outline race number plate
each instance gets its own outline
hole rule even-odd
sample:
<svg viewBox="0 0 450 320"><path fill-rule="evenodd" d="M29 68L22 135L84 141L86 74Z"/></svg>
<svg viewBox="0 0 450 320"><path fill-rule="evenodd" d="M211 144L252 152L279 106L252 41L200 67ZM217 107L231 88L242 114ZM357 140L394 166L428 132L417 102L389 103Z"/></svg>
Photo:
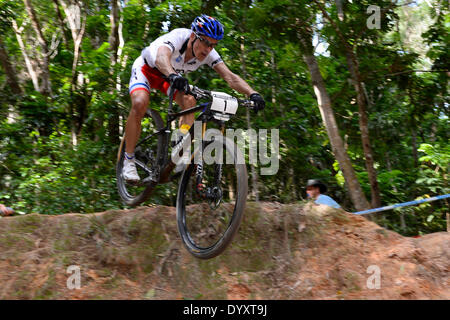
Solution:
<svg viewBox="0 0 450 320"><path fill-rule="evenodd" d="M213 99L212 104L210 109L223 114L234 114L237 112L238 106L238 102L236 98L222 92L217 92L213 91L211 92Z"/></svg>

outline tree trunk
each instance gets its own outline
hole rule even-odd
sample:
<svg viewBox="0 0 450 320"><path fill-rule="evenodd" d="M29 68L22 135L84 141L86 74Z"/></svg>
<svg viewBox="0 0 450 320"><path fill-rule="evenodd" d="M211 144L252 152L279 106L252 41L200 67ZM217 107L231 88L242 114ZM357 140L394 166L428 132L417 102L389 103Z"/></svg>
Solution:
<svg viewBox="0 0 450 320"><path fill-rule="evenodd" d="M125 68L128 57L127 55L123 56L122 55L123 50L125 43L123 35L123 19L124 17L123 13L123 9L121 5L119 5L120 16L118 30L119 46L118 44L117 57L118 61L117 62L118 67L122 72ZM118 109L118 131L119 137L124 135L124 127L123 123L124 121L124 117ZM121 78L120 77L120 73L117 73L116 80L116 88L117 92L121 92L122 88ZM126 109L122 102L120 100L119 104L122 109ZM128 5L127 4L128 0L123 1L124 6Z"/></svg>
<svg viewBox="0 0 450 320"><path fill-rule="evenodd" d="M361 137L365 159L366 167L371 188L371 203L373 208L380 207L381 205L381 200L380 191L377 179L377 174L374 165L373 153L370 141L370 136L368 127L367 102L359 71L358 63L354 53L349 46L345 46L348 67L352 77L353 83L357 96L357 102L359 109L359 125L361 133Z"/></svg>
<svg viewBox="0 0 450 320"><path fill-rule="evenodd" d="M77 95L77 91L82 85L78 80L79 74L77 70L81 51L81 43L84 35L86 24L86 17L81 21L81 12L79 12L79 16L75 15L71 10L74 10L74 7L69 7L64 0L59 0L67 18L74 44L74 57L72 65L72 72L71 89L70 93L71 99L69 109L72 121L71 120L72 143L73 147L77 145L78 137L81 133L81 132L86 114L86 100ZM56 4L57 0L54 0ZM78 7L80 11L82 10ZM75 19L80 19L79 21Z"/></svg>
<svg viewBox="0 0 450 320"><path fill-rule="evenodd" d="M116 64L117 60L117 52L119 45L119 15L118 0L112 0L111 2L110 21L111 27L111 31L109 37L109 42L112 53L111 60L111 62L113 66Z"/></svg>
<svg viewBox="0 0 450 320"><path fill-rule="evenodd" d="M403 232L406 232L406 224L404 216L404 212L401 212L400 215L400 222L401 228Z"/></svg>
<svg viewBox="0 0 450 320"><path fill-rule="evenodd" d="M83 22L79 21L75 21L73 14L71 11L71 9L64 0L60 0L60 3L62 6L67 18L71 32L74 45L74 57L72 67L72 91L77 91L77 77L78 79L77 67L79 60L81 43L85 32L86 19L83 19ZM81 19L81 11L80 15L79 19ZM56 2L58 0L53 0Z"/></svg>
<svg viewBox="0 0 450 320"><path fill-rule="evenodd" d="M59 6L58 0L53 0L55 11L58 18L58 22L59 22L62 33L64 45L67 51L68 50L69 50L68 40L66 34L64 24L64 20L60 11Z"/></svg>
<svg viewBox="0 0 450 320"><path fill-rule="evenodd" d="M340 21L344 21L344 17L343 2L342 0L336 0L336 5L338 14L338 18Z"/></svg>
<svg viewBox="0 0 450 320"><path fill-rule="evenodd" d="M47 43L42 33L42 29L35 13L34 9L30 0L24 0L25 7L28 14L31 20L33 28L37 36L37 38L42 50L42 65L41 74L42 84L39 91L40 92L45 95L49 95L51 92L51 88L49 66L49 51Z"/></svg>
<svg viewBox="0 0 450 320"><path fill-rule="evenodd" d="M18 43L27 68L28 73L32 81L35 91L39 92L39 85L38 76L28 55L24 42L22 38L22 34L23 28L25 26L18 27L17 23L13 18L12 22L13 28L15 32Z"/></svg>
<svg viewBox="0 0 450 320"><path fill-rule="evenodd" d="M236 199L235 198L235 190L234 186L235 180L234 182L233 176L229 171L227 175L228 189L228 195L230 200Z"/></svg>
<svg viewBox="0 0 450 320"><path fill-rule="evenodd" d="M414 167L417 168L418 166L418 156L417 139L417 135L414 123L413 126L411 128L411 137L412 151L414 162Z"/></svg>
<svg viewBox="0 0 450 320"><path fill-rule="evenodd" d="M412 93L411 88L407 89L409 100L410 98L410 103L412 107L412 109L410 117L411 135L411 139L412 153L414 161L414 167L417 168L418 166L418 160L417 139L417 133L416 129L417 127L416 122L414 118L415 110L415 100Z"/></svg>
<svg viewBox="0 0 450 320"><path fill-rule="evenodd" d="M3 43L3 41L1 35L0 36L0 62L5 72L8 85L11 89L14 94L18 95L22 94L22 90L21 89L16 75L16 71L13 64L9 61L9 56Z"/></svg>
<svg viewBox="0 0 450 320"><path fill-rule="evenodd" d="M332 108L330 98L326 90L325 84L316 59L312 52L312 42L310 37L306 37L300 31L298 35L303 48L303 54L304 60L309 70L313 86L317 99L320 112L331 144L332 150L336 158L343 173L344 178L349 189L349 193L353 204L358 211L366 210L369 208L369 204L357 179L356 174L353 168L349 157L344 148L344 144L339 132L337 124Z"/></svg>
<svg viewBox="0 0 450 320"><path fill-rule="evenodd" d="M290 163L288 171L288 180L287 178L288 184L288 188L286 191L290 196L288 200L290 202L297 200L297 191L295 178L294 169L292 165Z"/></svg>
<svg viewBox="0 0 450 320"><path fill-rule="evenodd" d="M436 141L437 131L437 127L436 122L433 122L431 126L430 141L434 143Z"/></svg>
<svg viewBox="0 0 450 320"><path fill-rule="evenodd" d="M110 69L112 84L111 82L110 93L113 94L117 84L117 80L114 76L117 65L118 60L119 38L119 13L118 0L112 0L111 3L110 20L111 28L109 37L108 42L109 40L110 48L112 53L111 58L111 69ZM119 132L120 132L119 127L120 125L119 110L117 105L115 101L111 106L108 122L109 139L112 144L116 144L120 141Z"/></svg>

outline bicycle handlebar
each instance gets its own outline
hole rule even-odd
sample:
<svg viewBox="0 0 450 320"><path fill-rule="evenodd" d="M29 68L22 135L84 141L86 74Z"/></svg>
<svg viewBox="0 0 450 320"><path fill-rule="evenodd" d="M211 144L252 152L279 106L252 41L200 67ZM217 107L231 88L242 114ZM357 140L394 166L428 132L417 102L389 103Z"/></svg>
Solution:
<svg viewBox="0 0 450 320"><path fill-rule="evenodd" d="M188 92L185 93L192 96L197 100L199 100L203 98L212 98L212 95L211 91L204 89L191 85L189 85L189 87ZM254 101L253 101L246 99L240 99L236 98L238 102L238 104L251 109L252 110L254 110L255 105ZM175 91L172 87L171 85L169 88L169 112L172 112L173 99Z"/></svg>
<svg viewBox="0 0 450 320"><path fill-rule="evenodd" d="M187 94L191 95L198 100L204 98L212 98L212 94L211 91L203 89L200 88L192 85L189 85L189 90ZM254 102L250 100L246 99L240 99L236 98L239 104L245 107L252 109L254 108Z"/></svg>

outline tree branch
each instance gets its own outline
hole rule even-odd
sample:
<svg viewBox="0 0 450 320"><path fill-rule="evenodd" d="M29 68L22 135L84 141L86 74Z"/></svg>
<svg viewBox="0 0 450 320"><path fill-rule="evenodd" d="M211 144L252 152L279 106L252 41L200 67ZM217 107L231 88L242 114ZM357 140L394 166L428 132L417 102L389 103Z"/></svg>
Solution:
<svg viewBox="0 0 450 320"><path fill-rule="evenodd" d="M315 2L324 16L331 24L335 30L338 36L342 41L344 45L349 47L351 48L347 40L344 35L340 30L339 26L336 23L329 15L326 11L324 7L319 1L315 0L313 0L314 4Z"/></svg>

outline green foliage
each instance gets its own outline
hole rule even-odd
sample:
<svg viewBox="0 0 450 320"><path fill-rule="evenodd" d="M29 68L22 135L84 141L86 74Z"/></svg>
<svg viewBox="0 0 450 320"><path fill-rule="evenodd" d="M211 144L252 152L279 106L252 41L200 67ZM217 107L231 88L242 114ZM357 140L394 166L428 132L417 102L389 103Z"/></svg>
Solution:
<svg viewBox="0 0 450 320"><path fill-rule="evenodd" d="M264 96L268 107L257 115L241 110L228 126L233 128L280 129L280 169L275 176L258 176L259 199L293 203L306 197L304 186L308 178L320 178L328 184L331 195L349 211L353 209L343 174L332 151L303 56L307 48L299 42L299 33L326 45L326 50L315 52L346 149L367 197L370 193L361 140L356 93L350 79L342 36L355 52L369 103L369 129L383 205L391 204L449 192L448 181L449 155L448 104L448 68L448 2L440 2L431 8L425 3L405 6L403 1L343 1L344 19L340 20L335 1L319 1L335 24L331 24L315 1L270 0L248 1L122 1L119 15L122 19L123 48L118 63L112 68L110 1L83 1L82 16L86 15L86 27L82 41L78 66L73 74L74 43L66 22L61 23L52 2L32 2L45 39L52 50L49 69L53 94L47 97L35 91L12 24L13 18L21 28L27 55L37 71L42 60L41 47L21 1L0 0L0 40L16 70L24 95L18 98L11 94L3 64L0 71L0 201L14 207L17 211L56 214L67 212L91 212L122 207L115 186L115 164L119 128L127 118L130 107L128 84L132 64L145 46L162 34L175 27L188 27L195 16L206 11L224 23L226 35L217 48L229 68ZM378 219L388 227L408 235L445 230L445 202L436 202L386 213ZM194 85L236 94L217 74L207 67L187 76ZM177 185L169 184L157 188L149 202L157 204L173 205ZM369 30L366 25L368 4L383 7L381 28ZM150 106L165 115L167 98L152 92ZM420 67L440 72L421 73L413 71ZM64 9L59 7L64 20Z"/></svg>
<svg viewBox="0 0 450 320"><path fill-rule="evenodd" d="M60 135L53 133L49 136L40 136L38 131L33 130L26 136L20 137L16 143L10 143L6 149L9 153L2 162L3 166L7 168L9 174L5 175L6 180L0 192L0 198L12 203L17 211L26 213L35 212L50 214L59 214L67 212L95 212L118 207L112 200L118 198L115 191L114 167L111 160L114 155L109 152L111 149L105 141L101 144L88 140L81 140L74 149L68 135Z"/></svg>
<svg viewBox="0 0 450 320"><path fill-rule="evenodd" d="M442 147L438 144L434 146L429 144L421 144L419 151L424 152L426 155L419 158L422 163L416 183L434 193L439 193L446 194L450 192L450 189L448 185L447 177L450 166L450 146L446 144Z"/></svg>
<svg viewBox="0 0 450 320"><path fill-rule="evenodd" d="M435 146L428 144L421 144L420 148L417 150L425 153L426 155L420 158L419 161L428 162L434 165L438 166L437 169L446 171L448 169L450 162L450 146L446 144L442 147L438 144Z"/></svg>

